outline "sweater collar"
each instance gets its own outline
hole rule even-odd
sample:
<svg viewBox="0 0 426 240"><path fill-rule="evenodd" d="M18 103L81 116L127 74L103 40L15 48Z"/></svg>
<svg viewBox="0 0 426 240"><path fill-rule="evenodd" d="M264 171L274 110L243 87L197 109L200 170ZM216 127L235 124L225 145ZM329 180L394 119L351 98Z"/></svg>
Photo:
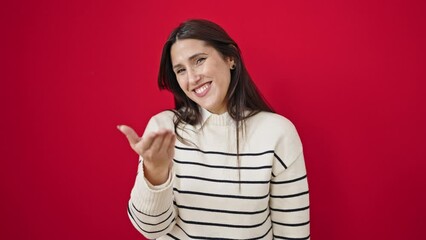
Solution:
<svg viewBox="0 0 426 240"><path fill-rule="evenodd" d="M230 125L233 121L232 117L230 116L228 112L227 112L220 114L216 114L212 113L205 109L200 107L201 115L201 122L195 125L194 127L198 130L199 130L207 123L211 124L212 125L222 126L226 126Z"/></svg>

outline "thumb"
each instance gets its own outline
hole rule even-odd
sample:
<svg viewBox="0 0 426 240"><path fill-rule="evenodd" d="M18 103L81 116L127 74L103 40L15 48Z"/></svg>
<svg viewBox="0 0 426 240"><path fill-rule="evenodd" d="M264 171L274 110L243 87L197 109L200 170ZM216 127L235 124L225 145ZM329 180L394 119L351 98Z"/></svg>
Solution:
<svg viewBox="0 0 426 240"><path fill-rule="evenodd" d="M131 144L133 145L140 141L140 137L138 135L131 127L124 125L118 125L117 127L119 131L121 131L127 138L130 143Z"/></svg>

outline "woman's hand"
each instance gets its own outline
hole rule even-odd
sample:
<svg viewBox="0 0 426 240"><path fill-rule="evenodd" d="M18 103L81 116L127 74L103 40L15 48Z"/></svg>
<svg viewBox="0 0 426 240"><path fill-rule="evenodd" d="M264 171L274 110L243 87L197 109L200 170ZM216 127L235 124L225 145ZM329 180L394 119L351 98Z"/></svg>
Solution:
<svg viewBox="0 0 426 240"><path fill-rule="evenodd" d="M146 179L153 185L159 185L167 181L170 169L172 165L174 153L174 147L176 138L173 132L169 130L162 129L157 132L153 132L148 134L142 138L130 127L125 125L120 125L116 127L127 137L131 147L138 155L142 156L143 160L144 174Z"/></svg>

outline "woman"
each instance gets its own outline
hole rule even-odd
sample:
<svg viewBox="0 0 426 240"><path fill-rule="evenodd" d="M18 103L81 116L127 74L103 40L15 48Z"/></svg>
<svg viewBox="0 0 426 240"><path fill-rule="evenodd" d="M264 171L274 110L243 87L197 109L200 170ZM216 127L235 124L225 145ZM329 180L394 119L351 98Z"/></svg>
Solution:
<svg viewBox="0 0 426 240"><path fill-rule="evenodd" d="M175 110L162 112L151 118L141 139L131 127L122 125L117 128L127 136L133 150L140 155L138 172L128 207L128 213L133 226L147 238L172 239L309 239L309 194L301 142L294 126L289 120L273 112L263 99L251 79L244 65L238 46L220 26L205 20L190 20L183 23L172 32L163 49L158 81L160 89L167 89L174 94Z"/></svg>

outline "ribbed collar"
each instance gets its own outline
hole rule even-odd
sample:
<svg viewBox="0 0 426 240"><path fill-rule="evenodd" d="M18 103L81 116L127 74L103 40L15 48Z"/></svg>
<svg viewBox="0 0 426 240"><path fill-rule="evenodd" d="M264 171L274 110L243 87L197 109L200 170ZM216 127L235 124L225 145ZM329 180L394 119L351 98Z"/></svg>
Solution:
<svg viewBox="0 0 426 240"><path fill-rule="evenodd" d="M207 122L212 125L225 126L226 126L230 125L233 121L232 117L227 112L220 114L216 114L212 113L205 109L200 107L202 120L201 119L201 123L196 124L194 127L198 130L202 128Z"/></svg>

